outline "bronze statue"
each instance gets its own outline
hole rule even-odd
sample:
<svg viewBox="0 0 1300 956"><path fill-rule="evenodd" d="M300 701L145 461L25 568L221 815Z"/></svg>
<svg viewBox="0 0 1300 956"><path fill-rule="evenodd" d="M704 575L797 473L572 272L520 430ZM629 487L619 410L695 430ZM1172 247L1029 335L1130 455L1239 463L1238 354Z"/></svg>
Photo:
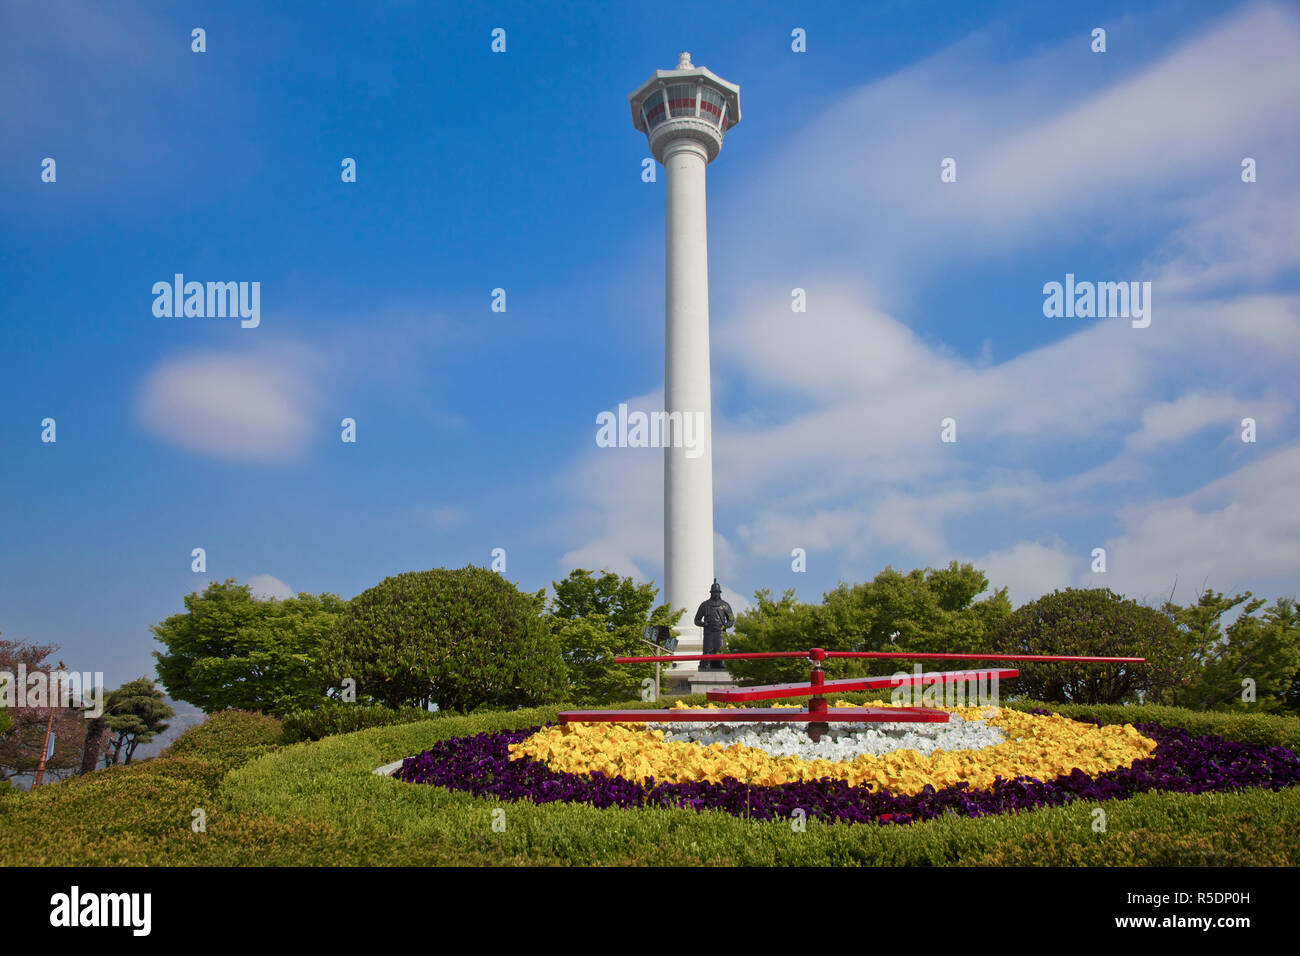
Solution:
<svg viewBox="0 0 1300 956"><path fill-rule="evenodd" d="M703 654L719 654L723 652L724 634L725 630L733 626L735 619L731 606L721 598L721 587L715 579L710 589L710 598L699 606L694 619L694 625L703 628ZM704 661L700 663L700 670L725 670L724 662L720 661Z"/></svg>

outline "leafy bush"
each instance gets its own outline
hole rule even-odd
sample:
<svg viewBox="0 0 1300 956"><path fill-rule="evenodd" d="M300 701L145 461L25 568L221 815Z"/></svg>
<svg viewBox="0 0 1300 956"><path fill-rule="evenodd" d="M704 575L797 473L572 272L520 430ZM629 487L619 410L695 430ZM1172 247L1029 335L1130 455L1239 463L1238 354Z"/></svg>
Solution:
<svg viewBox="0 0 1300 956"><path fill-rule="evenodd" d="M273 716L257 713L237 711L224 711L213 715L203 723L186 731L165 750L160 757L191 758L217 764L226 768L232 768L278 747L282 737L282 722Z"/></svg>
<svg viewBox="0 0 1300 956"><path fill-rule="evenodd" d="M735 637L728 641L727 650L735 653L804 650L815 646L838 651L907 651L956 652L988 650L989 634L1007 618L1011 608L1004 588L977 602L975 598L989 587L987 577L972 565L953 562L941 569L917 569L904 574L888 566L870 582L852 585L844 583L824 595L822 605L796 603L792 589L775 601L767 590L756 592L756 606L738 616ZM792 681L808 678L808 662L803 659L730 661L727 669L742 684ZM835 659L825 662L827 679L880 673L880 660Z"/></svg>
<svg viewBox="0 0 1300 956"><path fill-rule="evenodd" d="M467 712L481 706L514 707L557 701L565 695L565 672L558 645L543 614L544 592L529 595L488 569L470 566L459 570L438 569L400 574L386 580L351 599L327 645L325 659L336 687L351 677L360 696L382 702L395 709L406 704L423 708L435 701L441 709Z"/></svg>
<svg viewBox="0 0 1300 956"><path fill-rule="evenodd" d="M157 640L166 647L166 653L154 651L160 681L173 699L191 702L209 713L231 708L279 714L325 701L328 685L318 667L319 651L345 601L333 594L312 595L307 593L285 600L256 600L249 586L229 580L210 584L201 595L193 592L185 597L186 613L171 616L151 628Z"/></svg>
<svg viewBox="0 0 1300 956"><path fill-rule="evenodd" d="M287 744L310 740L319 740L328 736L353 732L371 727L405 723L440 717L441 713L408 706L395 709L379 704L369 705L332 701L318 708L296 711L286 716L283 722L283 742Z"/></svg>
<svg viewBox="0 0 1300 956"><path fill-rule="evenodd" d="M647 625L674 625L682 613L671 613L666 605L654 606L656 591L652 584L638 584L630 577L622 577L607 571L597 576L589 570L577 569L562 581L554 582L555 598L550 613L550 622L563 656L569 683L567 698L580 705L604 704L622 700L639 693L642 680L654 676L654 664L613 664L610 659L620 656L643 656L655 652L641 641L643 630Z"/></svg>
<svg viewBox="0 0 1300 956"><path fill-rule="evenodd" d="M1052 593L1019 608L992 635L990 651L1015 654L1144 657L1148 664L1040 663L1017 664L1020 674L1015 684L1016 693L1051 702L1102 704L1137 700L1139 692L1157 687L1169 656L1176 655L1179 636L1173 623L1164 614L1104 589L1069 589Z"/></svg>

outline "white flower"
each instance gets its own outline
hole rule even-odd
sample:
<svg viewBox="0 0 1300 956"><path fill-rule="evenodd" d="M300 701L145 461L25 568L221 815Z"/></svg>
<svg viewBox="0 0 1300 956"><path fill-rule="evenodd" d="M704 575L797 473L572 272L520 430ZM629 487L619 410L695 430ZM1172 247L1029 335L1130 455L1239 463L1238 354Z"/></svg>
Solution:
<svg viewBox="0 0 1300 956"><path fill-rule="evenodd" d="M834 761L850 761L860 754L869 753L879 756L897 750L914 750L925 756L941 751L978 750L1005 742L1006 737L1002 730L981 720L966 720L952 713L947 723L889 723L869 724L832 722L828 733L816 744L809 738L803 725L775 723L660 723L647 726L664 730L664 740L696 743L703 747L719 742L724 748L736 744L762 750L773 756L795 756L804 759L824 759Z"/></svg>

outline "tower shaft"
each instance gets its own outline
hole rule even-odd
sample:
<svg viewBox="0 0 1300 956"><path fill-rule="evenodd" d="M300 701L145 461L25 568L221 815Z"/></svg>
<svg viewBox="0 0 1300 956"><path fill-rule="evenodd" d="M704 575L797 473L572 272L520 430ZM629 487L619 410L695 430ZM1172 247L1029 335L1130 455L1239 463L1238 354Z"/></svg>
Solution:
<svg viewBox="0 0 1300 956"><path fill-rule="evenodd" d="M665 514L664 543L665 599L674 608L687 608L678 629L680 654L702 653L702 633L690 620L714 578L713 506L706 196L706 151L695 141L681 138L666 145L663 158L666 178L666 292L665 409L669 414L680 413L684 441L667 443L664 453ZM684 670L696 670L695 662L676 666Z"/></svg>

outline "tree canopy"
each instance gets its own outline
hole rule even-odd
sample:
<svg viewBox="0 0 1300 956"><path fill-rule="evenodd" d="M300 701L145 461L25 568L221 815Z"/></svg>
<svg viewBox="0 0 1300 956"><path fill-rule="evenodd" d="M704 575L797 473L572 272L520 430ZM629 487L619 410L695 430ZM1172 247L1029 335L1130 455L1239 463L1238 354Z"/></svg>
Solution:
<svg viewBox="0 0 1300 956"><path fill-rule="evenodd" d="M164 693L156 687L153 680L142 676L109 693L105 700L105 714L109 735L105 764L117 764L122 757L125 764L130 764L138 745L152 740L170 726L165 721L174 715L174 711L166 702Z"/></svg>
<svg viewBox="0 0 1300 956"><path fill-rule="evenodd" d="M993 635L991 650L1016 654L1143 657L1146 664L1050 663L1017 663L1021 675L1014 681L1014 693L1041 700L1076 703L1105 704L1137 701L1141 693L1163 690L1181 676L1179 636L1166 615L1106 589L1068 589L1055 591L1017 609Z"/></svg>
<svg viewBox="0 0 1300 956"><path fill-rule="evenodd" d="M814 646L841 651L920 651L953 652L987 650L990 633L1005 620L1011 610L1005 587L976 602L975 598L989 588L986 576L970 564L952 562L943 569L917 569L904 574L888 566L871 581L859 584L842 583L824 595L822 605L798 603L791 589L776 600L768 589L755 592L756 606L737 616L736 636L727 643L729 653L804 650ZM807 677L807 662L798 658L782 660L730 661L727 668L742 684L799 680ZM879 660L832 659L825 664L827 678L889 673ZM908 669L901 660L891 670Z"/></svg>
<svg viewBox="0 0 1300 956"><path fill-rule="evenodd" d="M354 597L340 615L325 656L334 686L349 679L354 680L358 699L369 698L393 706L438 704L439 708L464 712L483 706L512 707L536 705L561 700L566 691L565 669L555 637L543 616L544 592L526 593L487 568L471 566L457 570L437 569L395 575Z"/></svg>
<svg viewBox="0 0 1300 956"><path fill-rule="evenodd" d="M643 680L654 677L654 664L613 664L613 657L654 654L654 649L641 642L642 632L647 625L674 625L681 616L681 609L674 613L665 605L654 606L657 590L652 583L637 583L630 577L622 577L606 570L598 574L586 569L576 569L560 582L552 582L555 595L550 607L551 626L565 663L569 682L569 699L581 705L603 704L631 699L639 695Z"/></svg>
<svg viewBox="0 0 1300 956"><path fill-rule="evenodd" d="M1162 695L1162 702L1203 709L1256 707L1265 711L1300 710L1300 613L1293 598L1279 598L1265 610L1264 600L1252 597L1250 591L1227 598L1221 593L1205 589L1194 604L1184 607L1166 601L1163 610L1176 628L1182 678L1181 683ZM1235 608L1241 609L1230 625L1223 626L1223 618Z"/></svg>
<svg viewBox="0 0 1300 956"><path fill-rule="evenodd" d="M320 665L321 650L346 602L334 594L311 595L305 592L287 600L262 600L254 597L249 586L229 579L221 583L211 582L201 595L193 592L185 597L185 613L172 615L151 629L167 650L155 653L159 680L174 700L189 701L208 713L229 708L265 711L279 716L296 709L317 706L328 698L330 687Z"/></svg>

